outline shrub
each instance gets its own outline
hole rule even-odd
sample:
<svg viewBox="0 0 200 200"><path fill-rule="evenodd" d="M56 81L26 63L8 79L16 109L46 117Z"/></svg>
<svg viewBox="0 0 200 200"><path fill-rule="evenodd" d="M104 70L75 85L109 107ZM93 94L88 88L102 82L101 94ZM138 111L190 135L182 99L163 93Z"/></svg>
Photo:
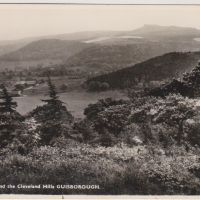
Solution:
<svg viewBox="0 0 200 200"><path fill-rule="evenodd" d="M95 118L99 112L106 110L108 107L116 105L120 105L127 104L127 101L123 100L119 99L121 100L115 100L111 98L107 98L105 99L101 99L96 102L98 103L90 104L85 108L84 113L84 114L87 118L87 119L91 120L95 119Z"/></svg>
<svg viewBox="0 0 200 200"><path fill-rule="evenodd" d="M186 143L190 141L189 137L185 135L189 134L185 126L186 121L193 118L198 115L196 108L196 100L192 100L183 97L179 95L169 95L164 99L160 98L156 99L150 99L138 107L136 107L133 102L131 108L132 108L130 116L129 115L130 124L133 123L138 125L142 131L140 131L140 137L144 137L145 142L151 141L152 142L160 142L166 147L174 142L178 143L178 144L182 143Z"/></svg>
<svg viewBox="0 0 200 200"><path fill-rule="evenodd" d="M89 82L87 86L88 90L89 91L93 92L98 91L96 92L101 91L105 91L109 89L110 89L110 87L108 83L106 82L92 81L90 82Z"/></svg>
<svg viewBox="0 0 200 200"><path fill-rule="evenodd" d="M60 90L64 92L68 89L68 86L65 84L63 84L60 86Z"/></svg>
<svg viewBox="0 0 200 200"><path fill-rule="evenodd" d="M107 147L96 147L79 143L72 143L68 141L65 147L55 147L45 146L33 149L28 155L23 156L17 153L9 152L1 156L0 165L0 184L8 183L13 184L51 184L55 185L60 184L68 185L86 184L99 185L101 189L93 190L89 190L41 189L10 189L0 190L4 193L44 194L143 194L165 195L174 194L200 194L199 161L199 151L194 149L188 152L182 147L173 146L166 151L156 145L140 146L130 148L123 144L119 146Z"/></svg>

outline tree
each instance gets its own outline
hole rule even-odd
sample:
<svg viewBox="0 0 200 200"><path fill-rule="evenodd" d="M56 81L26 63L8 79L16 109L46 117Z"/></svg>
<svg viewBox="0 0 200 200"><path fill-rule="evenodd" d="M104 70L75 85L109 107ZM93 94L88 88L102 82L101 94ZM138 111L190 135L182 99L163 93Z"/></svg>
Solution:
<svg viewBox="0 0 200 200"><path fill-rule="evenodd" d="M185 124L188 119L192 119L196 116L195 102L191 102L188 98L185 98L180 95L173 95L166 96L166 99L160 98L151 98L144 103L144 104L138 107L132 106L131 114L129 119L131 123L139 125L142 131L141 132L144 136L146 142L150 141L156 143L154 142L160 141L165 147L175 142L179 145L185 144L189 141L187 135L185 131Z"/></svg>
<svg viewBox="0 0 200 200"><path fill-rule="evenodd" d="M1 113L10 112L10 113L15 111L16 107L17 107L17 103L15 102L13 102L13 97L12 99L11 95L9 95L7 90L5 86L3 84L2 86L2 94L1 99L2 101L0 103L0 111Z"/></svg>
<svg viewBox="0 0 200 200"><path fill-rule="evenodd" d="M71 114L66 108L63 104L64 104L60 99L59 101L59 97L57 94L55 85L52 82L49 76L47 81L49 89L48 93L49 95L49 99L47 99L41 100L46 103L45 105L37 107L36 109L32 111L30 115L35 118L40 125L38 128L39 134L40 132L41 142L43 144L51 144L52 140L62 135L69 136L70 127L72 127L70 125L73 120L73 118Z"/></svg>
<svg viewBox="0 0 200 200"><path fill-rule="evenodd" d="M117 141L117 140L114 135L110 133L107 129L103 127L101 131L101 135L99 137L97 141L99 142L99 144L105 147L113 146Z"/></svg>
<svg viewBox="0 0 200 200"><path fill-rule="evenodd" d="M24 128L24 124L22 124L24 118L16 111L17 103L13 101L13 98L9 95L7 90L5 86L3 84L2 86L2 92L0 98L1 102L0 100L0 147L4 147L13 142L14 138L17 139L18 136L22 134ZM17 149L19 147L18 145Z"/></svg>
<svg viewBox="0 0 200 200"><path fill-rule="evenodd" d="M49 97L51 98L44 100L42 100L42 101L52 105L52 106L56 106L62 104L62 103L58 98L55 86L51 81L49 74L47 77L48 77L47 84L48 82L49 92Z"/></svg>
<svg viewBox="0 0 200 200"><path fill-rule="evenodd" d="M164 97L168 95L173 93L174 94L181 94L182 96L186 96L193 97L193 88L186 82L175 79L174 79L169 83L168 83L163 86L158 87L154 88L146 93L149 95L159 97Z"/></svg>
<svg viewBox="0 0 200 200"><path fill-rule="evenodd" d="M100 86L100 90L105 91L109 89L110 87L108 83L107 82L103 82Z"/></svg>
<svg viewBox="0 0 200 200"><path fill-rule="evenodd" d="M116 105L120 105L127 104L127 101L125 100L119 99L121 100L117 100L110 98L104 98L106 99L101 99L97 101L97 102L93 104L89 104L88 107L86 107L84 111L84 115L89 119L92 120L96 119L97 116L99 112L103 111L109 107L112 106Z"/></svg>
<svg viewBox="0 0 200 200"><path fill-rule="evenodd" d="M198 65L192 69L192 71L188 73L184 73L183 76L183 80L173 79L171 82L159 87L153 89L147 94L153 96L157 96L164 97L172 93L177 94L181 94L182 96L186 96L191 98L200 96L200 63L198 63Z"/></svg>
<svg viewBox="0 0 200 200"><path fill-rule="evenodd" d="M92 82L89 82L88 86L88 90L91 91L98 91L99 89L99 82L94 81L90 81Z"/></svg>
<svg viewBox="0 0 200 200"><path fill-rule="evenodd" d="M68 86L65 84L63 84L60 86L60 90L64 92L68 89Z"/></svg>
<svg viewBox="0 0 200 200"><path fill-rule="evenodd" d="M114 136L118 137L121 132L128 122L128 118L130 114L130 106L126 104L121 104L123 105L116 105L110 106L104 110L96 114L98 115L93 119L94 127L94 128L99 134L103 134L107 136L109 135L107 134L105 134L105 130L110 133Z"/></svg>
<svg viewBox="0 0 200 200"><path fill-rule="evenodd" d="M200 61L197 66L189 73L185 73L183 76L183 81L190 87L193 92L193 96L191 97L196 96L198 96L196 97L200 96Z"/></svg>
<svg viewBox="0 0 200 200"><path fill-rule="evenodd" d="M88 83L87 88L88 86L88 91L95 92L101 91L105 91L109 89L110 89L110 85L106 82L94 81L92 81Z"/></svg>
<svg viewBox="0 0 200 200"><path fill-rule="evenodd" d="M84 143L88 143L95 139L96 135L95 131L94 131L92 122L86 118L84 119L74 123L73 127L75 135L79 137L80 138L79 134L80 136L81 134L81 140L78 141L83 141Z"/></svg>

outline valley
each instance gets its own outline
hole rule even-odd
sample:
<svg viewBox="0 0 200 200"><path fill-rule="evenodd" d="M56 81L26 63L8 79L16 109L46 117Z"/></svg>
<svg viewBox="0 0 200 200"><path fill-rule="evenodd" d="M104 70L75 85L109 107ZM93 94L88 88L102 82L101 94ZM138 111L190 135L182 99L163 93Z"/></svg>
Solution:
<svg viewBox="0 0 200 200"><path fill-rule="evenodd" d="M127 97L125 93L121 91L117 91L113 90L114 91L109 91L94 93L89 93L85 91L74 91L62 93L59 93L60 98L64 103L70 112L77 118L82 118L84 117L83 113L84 109L88 106L88 104L97 102L99 98L105 99L103 98L123 99L127 99ZM38 106L45 104L40 100L48 97L45 95L25 95L23 96L13 98L15 99L15 100L18 104L17 111L22 114L25 115L27 114Z"/></svg>
<svg viewBox="0 0 200 200"><path fill-rule="evenodd" d="M139 29L128 31L103 31L85 32L47 36L35 38L26 38L21 40L0 42L0 71L1 83L5 84L14 96L20 96L16 97L18 104L18 111L24 114L33 109L37 103L40 105L40 99L46 94L47 86L45 82L47 74L49 74L64 102L68 102L70 111L76 115L74 116L82 117L83 109L91 102L97 101L99 97L107 97L112 96L117 98L123 96L120 91L125 88L130 87L138 90L144 87L152 87L157 86L176 77L180 77L182 73L190 71L200 58L200 44L198 39L200 36L200 31L197 29L178 27L168 27L153 25L145 25ZM90 82L96 82L105 86L101 90L88 91ZM35 84L30 87L28 82L35 81ZM107 92L103 90L111 90Z"/></svg>
<svg viewBox="0 0 200 200"><path fill-rule="evenodd" d="M8 198L14 194L25 195L58 195L64 199L66 195L105 195L124 195L135 198L140 195L148 195L182 196L186 195L191 196L200 195L200 23L200 5L120 5L28 4L0 4L0 170L0 195L8 194Z"/></svg>

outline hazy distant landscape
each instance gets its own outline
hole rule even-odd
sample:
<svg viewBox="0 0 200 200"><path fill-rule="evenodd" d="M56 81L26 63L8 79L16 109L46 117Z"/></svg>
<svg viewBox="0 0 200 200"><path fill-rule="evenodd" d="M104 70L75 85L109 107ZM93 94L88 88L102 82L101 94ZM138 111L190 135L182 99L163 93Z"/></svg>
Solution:
<svg viewBox="0 0 200 200"><path fill-rule="evenodd" d="M179 77L183 73L191 70L198 61L200 57L200 44L197 38L200 37L200 33L199 29L178 27L172 26L145 25L138 29L130 31L119 31L85 32L70 34L50 36L39 38L33 38L6 42L0 45L1 52L5 52L0 56L0 76L3 78L1 82L6 84L12 90L16 90L15 86L17 82L33 80L37 82L46 80L46 74L50 72L51 76L56 78L55 84L59 89L62 83L66 85L63 96L64 102L68 104L70 111L75 112L77 116L82 115L84 109L88 104L93 102L98 99L98 94L89 92L83 85L85 82L87 86L92 81L103 82L108 83L110 89L122 89L130 86L126 85L131 83L131 87L137 87L137 85L159 84L174 77ZM30 89L27 87L20 91L21 95L17 99L19 106L18 111L23 114L32 109L39 103L41 94L45 94L45 84L37 84ZM112 93L107 92L101 97L112 97ZM82 91L78 97L78 92L73 100L74 91ZM118 95L113 96L121 98L120 91ZM31 101L25 101L30 97ZM79 100L75 105L76 98Z"/></svg>
<svg viewBox="0 0 200 200"><path fill-rule="evenodd" d="M20 80L32 80L45 79L45 73L50 71L53 76L62 77L62 83L63 81L69 86L68 90L75 89L80 86L79 81L82 84L88 80L101 80L97 76L104 77L104 74L109 77L105 82L109 82L112 88L120 87L124 87L125 82L136 81L142 79L146 82L167 80L168 78L177 77L186 71L190 71L194 64L198 63L199 57L200 44L198 40L200 33L199 29L170 26L146 25L138 29L130 31L121 31L83 32L71 34L48 36L40 38L28 38L26 39L6 42L0 46L3 52L4 47L6 52L0 56L0 65L1 75L4 79L6 74L9 78L9 84L12 89L14 83ZM120 71L117 83L111 76L115 76L121 68L125 70ZM158 68L162 68L162 73L159 72ZM170 52L182 52L182 54L174 53ZM9 76L14 76L10 80ZM127 70L128 75L125 75Z"/></svg>
<svg viewBox="0 0 200 200"><path fill-rule="evenodd" d="M200 195L200 46L199 7L192 6L184 7L146 6L146 10L141 10L143 6L113 6L112 14L109 7L97 6L94 14L89 5L84 7L69 6L53 7L45 5L38 10L36 5L28 10L13 9L5 11L0 5L0 23L1 27L0 44L0 194L71 194L122 195ZM28 23L24 23L24 19L28 19Z"/></svg>

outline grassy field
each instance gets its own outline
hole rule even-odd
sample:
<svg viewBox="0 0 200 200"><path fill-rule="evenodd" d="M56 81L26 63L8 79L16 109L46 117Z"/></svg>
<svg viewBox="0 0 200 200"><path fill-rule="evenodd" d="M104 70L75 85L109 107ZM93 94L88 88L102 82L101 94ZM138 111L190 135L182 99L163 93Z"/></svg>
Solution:
<svg viewBox="0 0 200 200"><path fill-rule="evenodd" d="M124 98L122 99L126 98L125 94L122 93L118 91L110 91L95 93L90 93L83 91L82 92L78 91L71 91L73 92L68 92L59 94L60 98L66 105L66 106L71 113L76 117L81 118L83 117L83 111L85 107L87 107L88 104L96 102L99 99L104 98L111 97L115 99ZM32 96L28 96L16 97L15 100L16 100L18 104L17 111L21 113L21 114L25 114L27 113L38 106L38 105L42 105L43 103L41 100L49 97L42 95L34 95Z"/></svg>

